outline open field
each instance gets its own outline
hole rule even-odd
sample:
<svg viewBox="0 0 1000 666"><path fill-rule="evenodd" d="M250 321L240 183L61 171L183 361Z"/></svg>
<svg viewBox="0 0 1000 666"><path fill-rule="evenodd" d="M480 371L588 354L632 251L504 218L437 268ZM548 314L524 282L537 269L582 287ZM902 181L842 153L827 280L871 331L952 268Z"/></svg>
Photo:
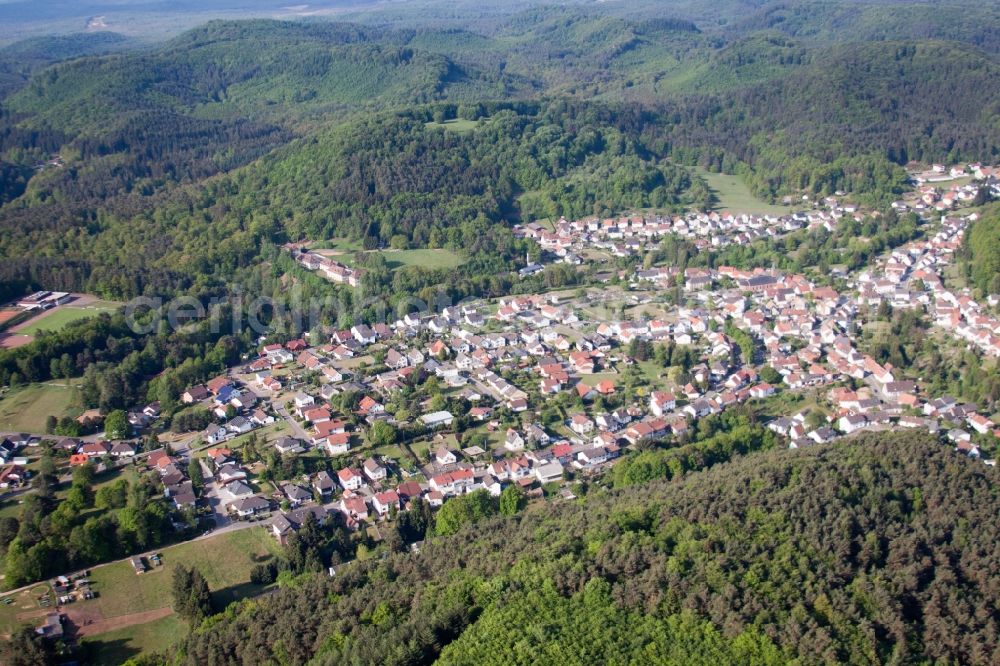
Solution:
<svg viewBox="0 0 1000 666"><path fill-rule="evenodd" d="M709 187L715 194L718 200L716 210L735 213L766 214L784 214L793 211L792 207L769 204L755 197L740 176L709 172L699 167L694 167L692 171L706 180Z"/></svg>
<svg viewBox="0 0 1000 666"><path fill-rule="evenodd" d="M63 381L50 381L11 389L0 401L0 430L11 431L21 431L40 434L45 432L46 420L50 414L58 417L75 415L74 405L76 404L77 389L74 383Z"/></svg>
<svg viewBox="0 0 1000 666"><path fill-rule="evenodd" d="M335 257L342 255L349 255L364 250L360 240L354 240L341 238L316 241L306 245L318 254L326 256ZM344 259L336 259L343 263Z"/></svg>
<svg viewBox="0 0 1000 666"><path fill-rule="evenodd" d="M420 266L433 269L444 268L454 268L463 264L464 260L452 251L444 249L413 249L409 250L386 250L382 251L391 270L406 266Z"/></svg>
<svg viewBox="0 0 1000 666"><path fill-rule="evenodd" d="M394 270L408 266L420 266L433 269L444 268L453 268L461 265L464 261L460 256L446 249L425 249L395 250L391 249L379 250L384 255L389 270ZM336 255L329 255L336 261L348 266L353 266L357 264L353 253Z"/></svg>
<svg viewBox="0 0 1000 666"><path fill-rule="evenodd" d="M174 567L181 563L198 568L205 577L213 593L213 601L218 609L231 602L258 592L260 588L249 583L251 569L256 564L268 560L278 552L278 545L265 529L246 528L207 538L167 547L159 551L163 564L142 574L136 574L127 560L94 569L90 578L94 589L99 595L96 599L67 607L68 613L80 612L95 620L119 617L168 607L171 603L170 580Z"/></svg>
<svg viewBox="0 0 1000 666"><path fill-rule="evenodd" d="M50 310L42 312L24 324L16 327L16 332L21 335L36 335L40 330L58 331L70 323L82 319L94 316L103 312L111 312L117 309L121 304L112 301L92 300L85 302L82 298L79 305L75 302L65 305L59 306Z"/></svg>
<svg viewBox="0 0 1000 666"><path fill-rule="evenodd" d="M447 120L442 123L432 122L424 123L427 128L442 128L448 131L459 133L467 133L473 131L483 121L479 120L470 120L458 118Z"/></svg>
<svg viewBox="0 0 1000 666"><path fill-rule="evenodd" d="M390 270L394 270L407 266L421 266L434 269L439 268L454 268L464 263L464 259L450 250L425 248L401 250L393 249L363 251L359 241L343 239L331 239L331 240L313 242L309 246L318 254L329 257L333 260L348 266L356 265L356 253L361 252L378 252L383 255Z"/></svg>
<svg viewBox="0 0 1000 666"><path fill-rule="evenodd" d="M172 614L149 622L138 624L99 634L85 637L82 642L88 658L86 662L98 666L110 666L119 664L142 653L158 652L170 647L182 639L186 632L186 626L176 615Z"/></svg>

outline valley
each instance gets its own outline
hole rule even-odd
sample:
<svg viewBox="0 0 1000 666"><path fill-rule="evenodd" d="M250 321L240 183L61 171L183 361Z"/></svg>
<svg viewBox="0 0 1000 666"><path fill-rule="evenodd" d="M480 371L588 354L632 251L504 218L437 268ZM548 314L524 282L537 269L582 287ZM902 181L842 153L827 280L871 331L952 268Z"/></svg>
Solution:
<svg viewBox="0 0 1000 666"><path fill-rule="evenodd" d="M254 0L190 3L0 3L0 586L0 662L20 664L160 664L995 663L1000 652L992 551L1000 430L1000 55L995 6L892 0L565 3L323 2L297 6Z"/></svg>

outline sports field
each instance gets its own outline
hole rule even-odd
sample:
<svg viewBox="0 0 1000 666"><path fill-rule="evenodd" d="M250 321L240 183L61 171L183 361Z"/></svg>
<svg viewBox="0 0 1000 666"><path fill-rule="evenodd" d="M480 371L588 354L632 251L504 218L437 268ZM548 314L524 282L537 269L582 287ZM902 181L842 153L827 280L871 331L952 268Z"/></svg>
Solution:
<svg viewBox="0 0 1000 666"><path fill-rule="evenodd" d="M36 335L40 330L58 331L70 323L82 319L94 316L103 312L111 312L118 308L121 304L112 301L94 300L82 305L67 304L39 314L24 325L17 327L17 333L24 335Z"/></svg>

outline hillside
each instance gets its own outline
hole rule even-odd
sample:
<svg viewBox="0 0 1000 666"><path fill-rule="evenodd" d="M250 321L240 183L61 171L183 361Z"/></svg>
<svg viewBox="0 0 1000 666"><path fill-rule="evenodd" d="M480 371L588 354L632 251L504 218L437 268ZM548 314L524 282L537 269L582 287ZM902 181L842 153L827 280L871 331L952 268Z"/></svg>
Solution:
<svg viewBox="0 0 1000 666"><path fill-rule="evenodd" d="M266 116L269 108L277 105L284 111L323 104L341 106L355 105L379 99L393 103L418 103L440 98L456 89L473 85L470 76L446 57L403 47L404 35L337 23L312 24L266 21L216 22L187 32L153 50L136 51L99 58L82 58L54 67L6 102L11 111L34 115L37 120L59 129L92 132L108 119L106 114L161 109L207 118L259 115Z"/></svg>
<svg viewBox="0 0 1000 666"><path fill-rule="evenodd" d="M487 259L465 267L461 280L440 273L378 283L383 293L413 293L431 285L464 282L460 293L498 293L494 279L520 251L482 226L563 215L576 216L638 208L672 209L706 202L704 188L677 164L741 173L755 194L767 201L791 193L827 194L844 189L881 205L897 197L906 185L901 165L911 160L995 160L1000 150L1000 65L974 45L936 41L817 44L767 29L727 42L683 20L639 20L552 8L518 15L486 35L460 30L399 30L340 23L214 22L151 49L69 60L38 72L0 110L0 222L3 256L31 257L3 267L2 278L20 285L91 291L122 299L147 291L204 293L206 283L238 277L240 269L259 262L272 243L342 237L386 246L397 235L410 247L447 247ZM426 132L424 123L459 116L475 122L465 134ZM65 166L35 172L29 168L56 152ZM519 101L546 95L554 101Z"/></svg>
<svg viewBox="0 0 1000 666"><path fill-rule="evenodd" d="M341 567L335 578L308 577L264 600L239 606L195 632L182 647L183 663L351 662L360 664L445 663L646 663L653 658L664 663L903 663L922 662L995 663L1000 654L997 637L997 579L996 473L920 434L866 435L843 444L802 451L771 451L666 482L615 492L593 487L581 501L537 505L515 519L493 519L423 544L419 552Z"/></svg>
<svg viewBox="0 0 1000 666"><path fill-rule="evenodd" d="M827 43L841 41L844 33L859 41L913 39L951 40L967 42L992 53L1000 53L1000 7L989 3L941 3L927 2L860 0L839 3L807 0L799 2L769 2L732 24L730 29L734 35L750 30L774 29L794 37Z"/></svg>

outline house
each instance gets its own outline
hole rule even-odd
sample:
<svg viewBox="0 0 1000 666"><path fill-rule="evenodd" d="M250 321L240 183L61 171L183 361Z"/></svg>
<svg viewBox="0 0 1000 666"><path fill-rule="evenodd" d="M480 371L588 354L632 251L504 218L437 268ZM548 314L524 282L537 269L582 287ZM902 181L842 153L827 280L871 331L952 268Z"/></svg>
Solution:
<svg viewBox="0 0 1000 666"><path fill-rule="evenodd" d="M212 395L216 396L223 392L225 389L233 387L233 383L227 376L221 376L213 379L207 383L206 388Z"/></svg>
<svg viewBox="0 0 1000 666"><path fill-rule="evenodd" d="M229 512L234 514L241 518L244 518L264 513L270 510L270 503L264 498L256 495L239 499L229 504L227 508Z"/></svg>
<svg viewBox="0 0 1000 666"><path fill-rule="evenodd" d="M204 435L204 439L207 443L212 445L217 444L225 440L229 437L228 431L224 428L216 424L208 425Z"/></svg>
<svg viewBox="0 0 1000 666"><path fill-rule="evenodd" d="M383 414L385 410L384 406L369 396L364 396L359 403L358 413L363 415L370 414Z"/></svg>
<svg viewBox="0 0 1000 666"><path fill-rule="evenodd" d="M974 413L966 417L967 421L972 428L981 434L985 434L993 430L995 426L991 420L981 415Z"/></svg>
<svg viewBox="0 0 1000 666"><path fill-rule="evenodd" d="M342 455L348 452L351 448L350 437L350 433L332 433L320 441L319 446L330 456Z"/></svg>
<svg viewBox="0 0 1000 666"><path fill-rule="evenodd" d="M275 421L274 417L268 414L262 409L258 408L251 413L250 420L259 426L267 426Z"/></svg>
<svg viewBox="0 0 1000 666"><path fill-rule="evenodd" d="M0 487L5 488L17 487L23 484L29 477L29 473L23 466L14 464L6 467L0 472Z"/></svg>
<svg viewBox="0 0 1000 666"><path fill-rule="evenodd" d="M177 509L194 508L197 502L197 497L193 490L190 482L185 482L181 487L171 494L171 498L174 504Z"/></svg>
<svg viewBox="0 0 1000 666"><path fill-rule="evenodd" d="M823 426L810 432L806 435L815 442L820 444L829 442L837 437L837 432L826 426Z"/></svg>
<svg viewBox="0 0 1000 666"><path fill-rule="evenodd" d="M504 447L511 451L519 451L524 449L525 445L525 440L515 429L507 429L505 436Z"/></svg>
<svg viewBox="0 0 1000 666"><path fill-rule="evenodd" d="M307 409L302 412L303 418L308 422L315 424L323 423L328 421L332 418L329 410L323 407L316 407L311 409Z"/></svg>
<svg viewBox="0 0 1000 666"><path fill-rule="evenodd" d="M452 423L454 419L453 415L447 411L438 411L423 415L420 418L424 425L429 428L449 427Z"/></svg>
<svg viewBox="0 0 1000 666"><path fill-rule="evenodd" d="M136 454L136 450L134 446L127 442L121 441L113 444L109 453L114 457L119 458L131 457Z"/></svg>
<svg viewBox="0 0 1000 666"><path fill-rule="evenodd" d="M750 388L749 395L753 398L760 399L768 397L775 393L775 388L771 385L767 383L760 383Z"/></svg>
<svg viewBox="0 0 1000 666"><path fill-rule="evenodd" d="M342 499L338 506L338 508L348 520L349 525L355 524L368 519L369 515L368 506L364 497L358 496L346 497Z"/></svg>
<svg viewBox="0 0 1000 666"><path fill-rule="evenodd" d="M435 454L435 459L438 464L443 466L446 465L451 465L457 463L457 458L454 453L445 447L440 447Z"/></svg>
<svg viewBox="0 0 1000 666"><path fill-rule="evenodd" d="M712 405L707 399L698 399L684 407L682 410L692 418L701 418L712 414L714 410Z"/></svg>
<svg viewBox="0 0 1000 666"><path fill-rule="evenodd" d="M655 416L663 416L676 408L676 397L671 393L655 391L651 395L649 408L651 413Z"/></svg>
<svg viewBox="0 0 1000 666"><path fill-rule="evenodd" d="M247 476L246 472L242 469L231 463L228 463L221 466L216 472L216 476L223 484L227 484L233 481L240 480L245 480Z"/></svg>
<svg viewBox="0 0 1000 666"><path fill-rule="evenodd" d="M577 413L572 415L569 426L575 432L582 435L591 432L595 428L593 421L585 415L581 413Z"/></svg>
<svg viewBox="0 0 1000 666"><path fill-rule="evenodd" d="M513 399L508 400L508 406L511 411L518 413L528 410L528 403L526 399L522 397L512 398Z"/></svg>
<svg viewBox="0 0 1000 666"><path fill-rule="evenodd" d="M534 423L526 425L525 429L525 434L528 441L537 443L543 445L545 445L551 442L551 437L539 424Z"/></svg>
<svg viewBox="0 0 1000 666"><path fill-rule="evenodd" d="M338 478L341 485L345 490L358 490L365 484L364 479L359 471L349 468L344 468L338 472Z"/></svg>
<svg viewBox="0 0 1000 666"><path fill-rule="evenodd" d="M251 421L241 416L237 416L231 420L226 424L226 428L230 431L237 434L241 434L249 432L253 429L254 425Z"/></svg>
<svg viewBox="0 0 1000 666"><path fill-rule="evenodd" d="M89 458L98 458L107 455L110 451L111 447L105 442L88 442L80 446L78 453L85 455Z"/></svg>
<svg viewBox="0 0 1000 666"><path fill-rule="evenodd" d="M474 483L474 474L472 470L466 469L457 469L451 472L442 473L431 478L430 485L432 489L445 495L459 495L470 491Z"/></svg>
<svg viewBox="0 0 1000 666"><path fill-rule="evenodd" d="M469 416L477 421L481 422L491 418L493 414L493 410L488 407L474 407L470 409Z"/></svg>
<svg viewBox="0 0 1000 666"><path fill-rule="evenodd" d="M254 493L253 488L242 480L235 480L225 485L225 491L231 496L235 498L243 498L251 496Z"/></svg>
<svg viewBox="0 0 1000 666"><path fill-rule="evenodd" d="M577 454L576 465L582 468L592 468L602 464L608 461L610 456L608 450L602 446L598 446L591 448L582 450Z"/></svg>
<svg viewBox="0 0 1000 666"><path fill-rule="evenodd" d="M398 370L409 366L409 359L404 355L395 349L389 349L386 353L385 360L385 364L388 368Z"/></svg>
<svg viewBox="0 0 1000 666"><path fill-rule="evenodd" d="M913 394L916 390L916 383L912 381L887 381L882 387L881 391L884 399L889 402L898 402L903 395Z"/></svg>
<svg viewBox="0 0 1000 666"><path fill-rule="evenodd" d="M314 406L315 402L314 397L305 393L299 392L294 396L293 401L296 409L296 413L300 416L303 416L303 408Z"/></svg>
<svg viewBox="0 0 1000 666"><path fill-rule="evenodd" d="M59 639L63 637L64 633L63 621L64 617L61 613L56 612L46 614L44 622L39 626L35 628L35 633L49 639ZM145 569L144 565L141 572L136 568L136 573L142 573Z"/></svg>
<svg viewBox="0 0 1000 666"><path fill-rule="evenodd" d="M397 486L396 491L400 498L400 501L404 503L411 499L420 498L423 493L423 489L420 484L414 481L406 481Z"/></svg>
<svg viewBox="0 0 1000 666"><path fill-rule="evenodd" d="M181 399L182 403L187 404L192 404L201 402L212 396L209 391L205 386L199 385L188 389L182 394Z"/></svg>
<svg viewBox="0 0 1000 666"><path fill-rule="evenodd" d="M358 343L364 345L374 344L378 338L375 333L371 328L364 324L359 324L351 328L351 334Z"/></svg>
<svg viewBox="0 0 1000 666"><path fill-rule="evenodd" d="M562 479L563 471L562 465L557 461L553 461L534 468L535 475L539 482L546 483L557 481Z"/></svg>
<svg viewBox="0 0 1000 666"><path fill-rule="evenodd" d="M325 508L318 506L302 507L286 513L280 513L273 518L271 522L272 535L284 546L291 533L298 530L307 520L313 519L322 525L327 519L328 515Z"/></svg>
<svg viewBox="0 0 1000 666"><path fill-rule="evenodd" d="M332 476L326 470L322 470L317 474L312 483L313 488L317 491L324 500L329 499L336 490L337 485Z"/></svg>
<svg viewBox="0 0 1000 666"><path fill-rule="evenodd" d="M868 418L862 414L850 414L841 417L838 421L838 427L843 433L850 434L868 425Z"/></svg>
<svg viewBox="0 0 1000 666"><path fill-rule="evenodd" d="M282 485L281 490L289 502L292 507L296 507L312 499L312 494L307 490L296 484L290 483L286 483Z"/></svg>
<svg viewBox="0 0 1000 666"><path fill-rule="evenodd" d="M387 474L386 468L381 465L373 458L368 458L364 463L362 468L365 475L373 482L382 480L386 478Z"/></svg>
<svg viewBox="0 0 1000 666"><path fill-rule="evenodd" d="M342 434L346 432L346 423L342 420L338 419L336 420L328 420L313 424L313 429L317 437L321 439L332 434Z"/></svg>
<svg viewBox="0 0 1000 666"><path fill-rule="evenodd" d="M380 517L384 517L392 511L400 509L400 499L397 493L393 490L376 493L372 501L372 506Z"/></svg>
<svg viewBox="0 0 1000 666"><path fill-rule="evenodd" d="M140 556L134 556L129 559L130 563L133 569L136 574L140 574L144 573L148 569Z"/></svg>
<svg viewBox="0 0 1000 666"><path fill-rule="evenodd" d="M281 454L298 454L304 452L305 449L301 441L293 437L283 436L274 441L274 448Z"/></svg>
<svg viewBox="0 0 1000 666"><path fill-rule="evenodd" d="M599 394L604 396L613 395L616 389L613 382L609 380L602 380L597 384L596 389Z"/></svg>

